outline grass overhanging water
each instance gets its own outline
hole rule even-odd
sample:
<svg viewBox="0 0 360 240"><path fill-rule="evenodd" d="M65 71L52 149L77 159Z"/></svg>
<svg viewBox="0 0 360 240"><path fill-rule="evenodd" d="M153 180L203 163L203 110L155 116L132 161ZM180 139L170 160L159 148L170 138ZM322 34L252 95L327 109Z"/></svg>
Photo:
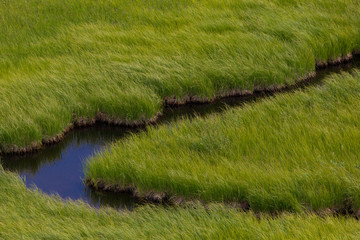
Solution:
<svg viewBox="0 0 360 240"><path fill-rule="evenodd" d="M18 150L25 146L36 147L57 135L71 126L75 118L88 121L96 115L120 123L144 123L153 119L163 109L165 100L180 102L190 99L209 99L231 90L250 90L289 85L315 71L315 63L334 59L360 49L360 2L356 0L269 0L178 0L128 0L110 1L74 0L20 0L0 2L0 151ZM143 206L132 212L117 212L111 209L94 210L80 201L63 201L60 197L44 195L37 190L28 190L18 176L0 169L0 239L80 239L84 238L129 239L149 238L164 239L232 239L245 238L270 239L359 239L358 220L342 216L321 216L314 214L342 210L355 212L360 209L359 169L360 127L360 71L350 74L330 76L324 86L278 96L238 109L227 110L224 115L214 115L204 119L182 120L168 126L151 127L145 132L113 145L90 160L85 170L88 181L107 187L131 188L141 195L165 192L169 195L208 202L237 202L249 204L251 209L247 214L222 203L201 204L195 203L181 207ZM263 212L280 212L275 219ZM251 211L263 211L260 216Z"/></svg>
<svg viewBox="0 0 360 240"><path fill-rule="evenodd" d="M325 216L319 216L312 214L291 214L285 213L275 218L265 214L258 216L251 212L247 213L240 212L217 203L206 208L200 205L196 205L183 208L166 208L159 206L147 206L141 207L132 212L117 212L111 209L101 209L97 211L80 202L69 202L65 203L60 199L42 194L35 190L28 190L19 177L12 173L5 172L0 168L0 239L7 239L149 239L275 239L358 239L359 233L359 222L353 218Z"/></svg>
<svg viewBox="0 0 360 240"><path fill-rule="evenodd" d="M68 127L75 117L93 118L99 111L112 118L118 118L126 122L139 122L151 119L162 109L163 99L176 97L180 101L191 96L202 98L212 98L219 92L225 92L231 89L252 90L256 87L280 86L290 84L314 70L315 62L338 57L359 48L360 39L358 14L360 7L359 1L322 0L303 1L278 0L267 1L263 0L193 1L188 0L174 1L148 1L136 0L110 1L70 0L60 1L37 0L2 1L0 9L0 108L0 147L4 150L18 150L13 145L20 147L40 145L42 139L50 139Z"/></svg>
<svg viewBox="0 0 360 240"><path fill-rule="evenodd" d="M289 211L316 210L329 208L356 211L360 206L359 172L360 124L360 72L356 71L350 74L333 75L325 80L325 85L276 96L241 108L230 109L223 114L216 114L203 119L182 120L168 126L151 127L145 132L133 136L126 140L112 144L107 150L90 159L85 170L86 178L95 186L118 190L132 188L143 198L148 194L164 192L171 196L200 199L206 201L247 202L253 210L270 211L291 210Z"/></svg>

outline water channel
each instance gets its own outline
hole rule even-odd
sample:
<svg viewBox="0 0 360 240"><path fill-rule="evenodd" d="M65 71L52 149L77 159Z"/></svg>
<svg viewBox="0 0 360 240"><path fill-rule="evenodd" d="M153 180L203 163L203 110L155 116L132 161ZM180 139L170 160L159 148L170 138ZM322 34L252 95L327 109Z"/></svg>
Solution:
<svg viewBox="0 0 360 240"><path fill-rule="evenodd" d="M118 209L132 209L141 202L128 194L122 193L99 192L86 186L83 181L84 177L83 166L86 160L97 152L109 144L114 141L120 141L131 133L136 133L145 129L132 129L103 125L97 125L92 127L76 129L68 134L64 141L48 147L35 153L23 155L15 155L3 156L1 161L4 168L11 171L16 172L23 178L27 187L32 188L36 187L43 192L49 194L57 194L65 199L69 199L76 200L80 199L95 207L106 206L112 207ZM224 98L208 104L193 104L171 108L165 108L164 113L160 120L157 124L168 124L176 120L184 117L205 116L209 114L223 112L226 108L239 106L274 94L272 93L259 93L252 96ZM321 85L324 78L332 73L338 73L342 71L350 71L356 68L360 68L360 60L358 57L350 63L340 66L327 68L326 70L319 70L316 77L307 83L287 90L292 91L297 88L307 87L309 85Z"/></svg>

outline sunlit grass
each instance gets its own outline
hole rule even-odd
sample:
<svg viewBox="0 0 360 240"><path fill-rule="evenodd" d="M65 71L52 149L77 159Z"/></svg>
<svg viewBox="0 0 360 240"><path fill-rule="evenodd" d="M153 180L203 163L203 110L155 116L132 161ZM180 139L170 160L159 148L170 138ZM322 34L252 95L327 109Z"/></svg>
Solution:
<svg viewBox="0 0 360 240"><path fill-rule="evenodd" d="M322 217L311 214L283 214L275 218L263 214L260 221L253 213L243 213L217 203L206 208L200 205L184 208L168 208L149 206L140 207L133 212L117 212L111 209L95 210L83 204L71 202L64 203L59 199L43 195L38 192L27 189L18 176L0 170L0 239L7 239L150 239L277 239L359 239L359 222L353 218L335 217Z"/></svg>
<svg viewBox="0 0 360 240"><path fill-rule="evenodd" d="M346 54L360 47L360 20L358 16L360 5L359 1L327 0L298 1L286 0L224 0L202 1L133 0L111 1L73 0L16 0L18 1L0 1L0 148L8 144L27 145L42 138L56 135L72 121L73 114L92 117L99 111L130 121L150 119L162 110L162 100L166 97L182 98L192 94L202 97L213 97L217 92L235 88L252 90L256 86L266 86L292 83L305 74L314 70L315 60L324 60Z"/></svg>
<svg viewBox="0 0 360 240"><path fill-rule="evenodd" d="M205 119L196 119L179 121L168 126L151 127L145 132L133 136L127 140L115 143L106 151L100 153L89 161L86 168L86 177L96 183L99 179L109 185L133 186L143 193L147 191L166 192L170 194L209 201L226 201L249 202L252 209L270 211L284 210L299 211L303 209L324 209L330 207L338 208L350 205L356 209L360 207L360 154L360 71L352 74L333 75L326 79L323 86L281 95L239 108L231 109L220 115L212 115Z"/></svg>

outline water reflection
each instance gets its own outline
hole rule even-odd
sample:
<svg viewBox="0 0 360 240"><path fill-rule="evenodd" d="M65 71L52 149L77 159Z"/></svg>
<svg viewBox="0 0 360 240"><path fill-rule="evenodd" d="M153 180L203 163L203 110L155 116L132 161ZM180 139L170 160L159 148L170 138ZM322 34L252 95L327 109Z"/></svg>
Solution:
<svg viewBox="0 0 360 240"><path fill-rule="evenodd" d="M103 205L118 208L132 208L136 202L131 196L124 194L116 194L96 192L90 189L83 184L83 166L85 160L111 142L124 137L131 132L129 129L121 128L115 128L108 126L94 126L94 127L83 129L78 129L69 133L63 142L49 147L36 153L23 156L11 156L2 161L3 167L8 170L18 172L25 180L26 185L29 187L35 185L44 192L49 194L54 193L59 194L62 198L81 199L96 207Z"/></svg>
<svg viewBox="0 0 360 240"><path fill-rule="evenodd" d="M102 125L83 129L77 129L69 133L63 142L56 144L38 152L21 156L7 156L2 160L2 164L5 169L19 173L25 180L26 185L29 187L36 185L42 191L49 194L54 193L58 194L63 198L70 198L74 200L81 199L94 207L107 206L119 209L131 209L140 203L130 195L126 194L103 192L97 192L92 189L85 186L83 182L83 166L86 159L93 155L111 142L122 139L135 130L117 127ZM224 99L210 104L190 105L174 108L166 108L163 116L158 124L166 124L184 117L203 116L216 112L220 112L229 107L239 106L256 100L268 94L257 94L259 95L240 98L237 97ZM321 84L322 78L332 72L348 71L360 65L358 59L355 63L333 68L319 72L315 80L311 81L308 85L312 85Z"/></svg>

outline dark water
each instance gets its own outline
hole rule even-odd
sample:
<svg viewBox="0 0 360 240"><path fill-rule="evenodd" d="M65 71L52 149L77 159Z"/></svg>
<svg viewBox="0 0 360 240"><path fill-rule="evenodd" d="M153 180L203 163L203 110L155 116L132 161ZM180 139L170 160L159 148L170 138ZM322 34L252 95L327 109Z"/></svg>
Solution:
<svg viewBox="0 0 360 240"><path fill-rule="evenodd" d="M85 186L83 182L83 165L88 158L113 141L122 139L132 133L136 133L134 130L118 127L102 125L88 128L74 130L67 135L64 141L33 154L21 156L7 156L2 158L2 164L5 169L19 173L24 179L27 186L31 188L35 186L42 191L49 194L57 194L66 199L70 198L74 200L81 199L94 207L107 206L119 209L131 209L136 205L141 203L131 196L126 194L103 192L98 192ZM240 106L271 94L258 94L254 96L229 98L217 101L211 104L191 105L165 109L164 115L158 124L166 124L183 117L204 116L211 113L220 112L229 107ZM349 71L360 66L360 62L357 58L354 62L340 67L336 67L318 72L317 77L307 84L310 85L316 85L321 84L323 78L330 73L345 71Z"/></svg>

